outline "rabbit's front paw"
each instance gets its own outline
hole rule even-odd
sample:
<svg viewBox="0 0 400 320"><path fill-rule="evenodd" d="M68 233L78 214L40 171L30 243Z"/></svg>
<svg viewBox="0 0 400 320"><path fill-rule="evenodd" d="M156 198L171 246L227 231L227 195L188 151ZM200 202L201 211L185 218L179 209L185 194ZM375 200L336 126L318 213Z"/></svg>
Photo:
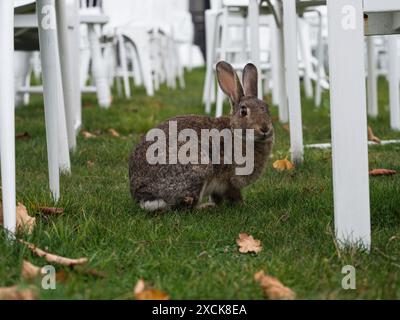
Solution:
<svg viewBox="0 0 400 320"><path fill-rule="evenodd" d="M196 208L198 210L203 210L210 209L216 207L216 204L212 202L206 202L208 203L203 203L198 205Z"/></svg>

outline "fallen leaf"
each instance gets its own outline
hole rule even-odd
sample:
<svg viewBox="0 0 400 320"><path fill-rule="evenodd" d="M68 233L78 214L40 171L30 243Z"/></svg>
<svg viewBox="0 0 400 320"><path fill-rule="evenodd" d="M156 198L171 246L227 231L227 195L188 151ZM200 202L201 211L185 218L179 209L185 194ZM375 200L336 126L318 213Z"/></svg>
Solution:
<svg viewBox="0 0 400 320"><path fill-rule="evenodd" d="M70 276L69 273L64 270L59 270L61 271L56 272L56 281L59 283L66 283L69 279Z"/></svg>
<svg viewBox="0 0 400 320"><path fill-rule="evenodd" d="M371 127L369 125L368 127L368 141L370 141L380 144L381 142L381 140L377 137L375 136Z"/></svg>
<svg viewBox="0 0 400 320"><path fill-rule="evenodd" d="M397 174L397 172L396 170L382 169L374 169L369 172L370 177L371 176L378 176L389 175L393 175Z"/></svg>
<svg viewBox="0 0 400 320"><path fill-rule="evenodd" d="M35 226L36 220L34 217L29 216L29 215L26 208L22 203L18 203L16 210L16 218L17 228L22 229L26 228L28 234L31 234Z"/></svg>
<svg viewBox="0 0 400 320"><path fill-rule="evenodd" d="M34 289L32 288L21 289L16 286L13 286L9 287L0 287L0 300L35 300L36 298L36 293Z"/></svg>
<svg viewBox="0 0 400 320"><path fill-rule="evenodd" d="M275 300L291 300L295 299L295 293L289 288L285 286L276 278L265 274L263 270L261 270L254 275L254 280L259 283L262 289L264 294L268 299Z"/></svg>
<svg viewBox="0 0 400 320"><path fill-rule="evenodd" d="M236 242L239 247L239 252L244 253L252 252L257 253L259 253L262 249L261 242L260 240L256 240L252 237L254 236L249 235L246 233L241 233L240 232L239 237L236 241Z"/></svg>
<svg viewBox="0 0 400 320"><path fill-rule="evenodd" d="M22 278L29 280L36 278L37 276L41 274L41 268L37 266L34 265L28 261L24 260L22 265L22 269L21 274Z"/></svg>
<svg viewBox="0 0 400 320"><path fill-rule="evenodd" d="M40 257L44 257L46 261L50 263L55 263L66 266L70 266L81 265L87 263L88 259L86 258L73 259L64 257L49 253L39 248L38 248L33 244L20 239L19 241L25 245L35 254Z"/></svg>
<svg viewBox="0 0 400 320"><path fill-rule="evenodd" d="M60 215L64 213L64 209L63 208L49 207L42 206L38 207L38 209L41 213L51 215Z"/></svg>
<svg viewBox="0 0 400 320"><path fill-rule="evenodd" d="M114 129L112 128L111 127L108 131L111 136L116 137L120 137L120 134Z"/></svg>
<svg viewBox="0 0 400 320"><path fill-rule="evenodd" d="M88 131L82 131L82 135L83 135L85 139L95 138L96 136L95 134L91 133Z"/></svg>
<svg viewBox="0 0 400 320"><path fill-rule="evenodd" d="M28 132L25 132L21 133L17 133L15 137L18 140L26 140L30 139L30 136Z"/></svg>
<svg viewBox="0 0 400 320"><path fill-rule="evenodd" d="M154 289L150 288L150 289L146 288L146 285L143 279L139 279L134 289L134 293L136 300L169 300L169 296L163 292L157 289Z"/></svg>
<svg viewBox="0 0 400 320"><path fill-rule="evenodd" d="M95 106L93 104L89 102L85 102L84 104L83 102L82 108L92 108Z"/></svg>
<svg viewBox="0 0 400 320"><path fill-rule="evenodd" d="M90 160L88 160L87 163L87 167L89 168L93 168L94 164L94 162Z"/></svg>
<svg viewBox="0 0 400 320"><path fill-rule="evenodd" d="M282 127L284 130L285 131L289 133L290 133L290 128L288 124L283 124Z"/></svg>
<svg viewBox="0 0 400 320"><path fill-rule="evenodd" d="M290 170L294 169L294 164L290 162L287 158L284 159L275 161L273 164L273 168L274 168L279 171Z"/></svg>

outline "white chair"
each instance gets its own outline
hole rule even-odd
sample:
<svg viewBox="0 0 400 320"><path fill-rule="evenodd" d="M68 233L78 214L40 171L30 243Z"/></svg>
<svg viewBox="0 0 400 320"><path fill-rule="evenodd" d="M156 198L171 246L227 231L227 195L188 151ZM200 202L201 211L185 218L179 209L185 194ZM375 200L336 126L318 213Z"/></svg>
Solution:
<svg viewBox="0 0 400 320"><path fill-rule="evenodd" d="M61 57L55 68L62 69L62 100L59 104L63 110L64 103L66 111L62 110L58 113L63 117L66 117L68 144L70 150L76 149L76 135L80 120L80 95L76 85L78 74L78 64L72 62L79 60L73 45L73 40L79 36L76 34L77 28L71 24L71 16L75 14L74 0L58 2L55 8L57 16L56 22L57 26L57 33L56 38L59 48L57 55ZM39 40L37 35L38 25L36 15L34 11L34 6L30 5L27 9L21 8L16 11L15 20L15 27L18 31L16 41L16 50L39 50ZM16 76L16 89L17 97L23 95L24 104L28 104L30 93L43 94L43 86L30 86L32 72L38 73L36 64L40 64L40 60L38 55L30 55L32 59L26 53L20 52L16 52L18 58L18 63L15 70ZM63 171L70 172L69 157L64 150L60 150L59 160ZM60 138L64 133L63 124L64 120L60 118ZM64 144L61 140L59 144Z"/></svg>
<svg viewBox="0 0 400 320"><path fill-rule="evenodd" d="M0 59L2 66L2 72L0 72L0 143L2 190L2 198L4 221L4 228L14 234L16 225L15 164L15 130L14 107L14 58L13 54L14 50L14 2L11 0L0 1L0 44L2 48L0 51Z"/></svg>
<svg viewBox="0 0 400 320"><path fill-rule="evenodd" d="M258 66L261 72L259 87L260 99L263 95L263 89L267 90L272 89L272 95L273 103L279 106L279 117L281 122L288 122L287 102L282 90L285 86L284 79L279 75L283 73L284 67L282 63L283 49L283 41L277 21L282 21L281 10L277 1L256 1L224 0L218 3L214 2L215 8L206 12L207 58L208 58L203 97L207 114L211 109L211 104L214 100L214 92L215 85L211 69L218 60L229 58L230 62L236 57L243 62L238 64L237 69L241 69L242 65L250 60ZM311 37L310 23L305 17L298 18L299 71L304 81L306 96L310 98L314 95L313 82L316 82L316 90L315 101L320 105L321 87L325 89L329 87L323 67L323 59L322 20L321 15L317 15L319 19L316 26L319 36L313 44ZM237 25L242 28L243 39L237 48L229 44L228 38L229 34L226 30ZM217 117L222 115L223 93L219 90L217 97L216 110ZM246 19L241 18L249 5L257 6L257 11L255 15ZM259 33L258 28L265 26L261 43L265 44L266 52L260 51ZM247 40L247 26L250 26L250 41ZM260 11L264 12L268 15L258 17ZM261 81L266 79L264 87ZM232 53L239 53L239 55L232 55ZM255 10L249 10L249 14ZM316 47L314 51L312 44ZM272 6L276 2L276 7ZM219 38L220 29L222 30Z"/></svg>
<svg viewBox="0 0 400 320"><path fill-rule="evenodd" d="M332 137L332 149L335 225L335 233L340 245L351 244L370 249L371 241L368 164L367 113L365 77L365 45L364 36L395 34L400 32L399 15L400 17L400 6L397 1L387 0L376 1L372 0L327 0L329 33L328 37L329 51L330 98ZM319 1L309 1L283 0L284 17L283 30L285 38L286 90L288 98L290 125L291 151L293 161L299 163L303 161L303 146L301 118L301 107L296 36L297 32L296 13L296 6L307 6ZM398 121L400 121L399 96L398 65L398 57L396 51L396 38L392 38L391 63L390 69L394 70L392 77L398 78L391 82L393 86L392 93L396 102L392 107ZM348 160L348 154L357 154L357 162L351 164ZM364 24L364 14L368 15L368 23ZM387 25L381 21L393 21ZM342 48L346 48L345 54Z"/></svg>
<svg viewBox="0 0 400 320"><path fill-rule="evenodd" d="M64 93L63 88L68 88L68 84L64 83L61 74L61 70L66 65L61 63L58 49L56 16L60 17L65 7L57 0L57 8L54 0L36 0L37 13L26 18L39 21L38 25L43 73L43 84L46 126L50 189L53 199L57 201L60 195L59 180L60 169L69 170L68 142L64 106ZM15 232L16 224L15 165L15 139L14 106L14 25L27 23L27 19L14 18L14 9L29 5L34 6L35 1L21 0L2 0L0 4L0 52L0 59L2 66L2 71L0 75L0 142L3 212L4 216L4 227L12 233ZM60 31L60 35L65 35L64 31Z"/></svg>
<svg viewBox="0 0 400 320"><path fill-rule="evenodd" d="M377 83L379 75L384 75L389 83L390 118L390 126L392 130L399 131L400 129L400 89L399 85L400 81L400 65L398 61L400 58L400 49L399 51L400 39L398 35L390 35L385 37L368 37L366 41L367 43L368 60L367 65L368 85L367 89L368 105L367 104L368 115L373 118L377 117L379 113L378 106L378 96ZM378 65L383 63L383 67Z"/></svg>
<svg viewBox="0 0 400 320"><path fill-rule="evenodd" d="M96 92L99 105L104 108L110 107L111 103L111 93L107 74L106 63L103 53L100 41L102 34L102 27L109 22L108 16L104 13L101 0L80 0L80 5L79 18L82 26L81 30L82 34L82 47L83 53L81 69L81 84L83 92ZM94 83L94 87L92 86L86 87L86 81L88 78L88 73L90 61L92 62L91 70Z"/></svg>
<svg viewBox="0 0 400 320"><path fill-rule="evenodd" d="M248 20L243 15L248 5L248 1L226 1L213 1L211 9L206 11L205 15L206 31L206 40L207 58L206 73L203 94L203 101L206 107L206 113L211 113L211 104L215 99L215 90L214 67L217 60L225 60L229 57L235 69L241 70L244 64L250 60L259 60L259 51L255 52L251 50L248 44ZM223 93L218 88L216 111L216 117L222 116ZM231 31L234 27L236 36L239 33L242 37L235 42L231 41ZM269 68L267 64L263 64L263 72ZM252 32L250 32L251 39L253 37ZM255 23L251 18L250 23ZM263 92L259 89L261 96Z"/></svg>

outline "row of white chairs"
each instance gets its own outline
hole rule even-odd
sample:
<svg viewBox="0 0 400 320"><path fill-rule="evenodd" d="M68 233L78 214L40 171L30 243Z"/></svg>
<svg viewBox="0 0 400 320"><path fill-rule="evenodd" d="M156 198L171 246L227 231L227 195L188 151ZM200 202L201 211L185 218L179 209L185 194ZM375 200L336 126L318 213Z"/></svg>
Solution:
<svg viewBox="0 0 400 320"><path fill-rule="evenodd" d="M144 85L147 95L152 96L160 88L160 84L165 82L169 88L175 89L178 81L180 89L185 86L183 65L179 61L179 43L186 43L189 47L189 69L191 58L191 50L193 39L193 29L185 40L175 35L176 24L183 20L185 26L192 26L191 17L188 12L176 12L173 22L169 27L153 25L141 25L129 24L114 28L104 34L103 28L109 21L107 14L103 10L101 1L93 2L81 0L80 9L80 48L81 52L80 77L81 92L88 93L97 92L99 105L103 107L109 107L111 102L110 88L116 83L118 95L122 95L123 88L125 97L131 98L131 78L136 86ZM35 92L35 90L29 87L30 75L34 74L37 79L40 75L33 70L40 70L40 59L31 59L31 65L17 70L19 83L23 84L27 92L23 90L18 90L24 98L24 104L29 103L29 92ZM105 39L102 43L98 42L100 38ZM87 7L88 3L96 7ZM92 84L87 83L92 79Z"/></svg>
<svg viewBox="0 0 400 320"><path fill-rule="evenodd" d="M261 14L258 20L258 26L254 26L255 19L248 15L249 0L213 0L211 9L206 11L206 26L207 58L206 73L203 92L203 101L206 113L211 113L211 105L215 102L215 115L219 118L223 113L223 103L224 95L216 86L214 72L215 63L221 60L229 60L239 73L244 64L250 61L258 62L261 76L259 91L260 97L271 91L273 104L279 106L279 120L284 123L289 121L286 97L282 91L279 74L283 72L279 67L282 56L282 40L278 31L277 20L282 19L278 0L259 1ZM303 80L305 97L314 99L315 106L320 107L322 103L322 94L330 89L328 74L328 29L326 8L318 1L313 1L316 6L306 6L297 12L298 47L299 73ZM395 80L400 76L389 77L388 66L393 63L399 55L398 40L390 41L388 37L369 37L365 43L367 60L366 69L368 77L368 115L372 117L378 117L377 83L379 75L384 75L390 84L390 88L397 92L398 85ZM389 109L394 110L391 114L391 128L395 130L400 129L400 120L394 111L398 109L394 106ZM261 36L255 40L258 44L254 45L251 38L254 28L259 28ZM397 94L391 93L391 104L397 104ZM264 9L261 3L265 4Z"/></svg>
<svg viewBox="0 0 400 320"><path fill-rule="evenodd" d="M147 94L151 96L165 82L169 88L185 87L184 70L179 58L178 45L182 41L191 45L193 40L193 31L187 40L174 36L174 25L140 25L130 24L104 31L109 19L102 9L103 2L92 0L68 0L64 1L46 0L1 0L0 5L0 38L2 70L0 80L0 139L2 190L4 221L5 229L15 232L15 141L14 112L15 102L29 103L29 94L43 93L44 99L50 191L55 202L60 199L60 173L71 174L70 152L76 149L76 138L82 124L81 105L81 93L96 93L100 107L109 108L112 101L111 90L114 83L119 84L122 78L125 97L129 98L131 94L130 78L133 78L135 84L145 86ZM14 54L14 34L16 45L15 49L26 50L40 50L39 53L17 53L16 60ZM32 86L31 76L41 79L42 85ZM188 20L188 13L182 18ZM193 26L190 20L189 28Z"/></svg>
<svg viewBox="0 0 400 320"><path fill-rule="evenodd" d="M368 170L367 110L370 116L378 116L377 91L377 76L381 74L386 75L389 82L391 126L393 130L400 130L400 98L399 37L394 35L400 32L399 14L400 8L398 1L388 0L307 0L219 0L221 7L208 13L207 34L210 41L208 55L212 61L208 64L204 100L207 106L206 111L210 111L209 100L216 94L207 81L215 62L219 59L228 57L237 63L252 61L262 72L271 72L272 94L274 101L279 107L280 122L289 122L292 161L300 165L304 160L304 150L302 120L300 80L302 76L306 93L310 96L309 79L314 80L316 105L320 105L322 91L329 89L332 136L332 157L335 223L335 232L339 245L352 244L369 249L371 244L371 235ZM250 40L241 39L244 54L236 55L231 43L226 40L227 29L236 27L233 16L236 11L242 12L242 24L246 23L246 9L248 13L247 25L242 29L250 29ZM263 58L260 49L260 36L263 42L272 39L270 58L270 70L263 66ZM261 3L266 3L270 16L269 32L260 30L264 22L261 15L265 8ZM306 13L311 7L323 6L323 10L317 13L317 22ZM222 114L221 105L217 98L217 117ZM357 158L357 162L348 163L349 154ZM303 24L317 31L307 31ZM327 72L328 61L326 51L329 55L329 72ZM313 55L307 62L307 52ZM259 92L264 87L260 81ZM364 85L367 76L368 86ZM387 143L395 143L400 141L390 141Z"/></svg>
<svg viewBox="0 0 400 320"><path fill-rule="evenodd" d="M280 100L286 99L279 88L279 79L276 75L281 71L277 69L278 61L281 57L281 53L278 47L281 41L278 35L276 22L279 13L269 10L269 12L260 16L258 26L254 26L255 18L248 16L248 1L238 1L224 0L220 1L214 1L211 9L206 11L207 67L203 95L206 113L211 113L211 104L216 102L216 117L223 115L223 94L221 90L215 93L216 88L215 84L214 67L217 61L228 59L239 73L245 63L258 60L261 76L259 92L260 97L269 91L272 92L273 103L277 105L281 104ZM317 9L311 10L309 9L298 18L299 34L299 63L301 75L304 80L306 97L311 98L314 94L314 82L315 84L315 101L317 105L321 104L322 89L329 89L325 67L323 28L323 18L321 12ZM280 119L283 123L288 121L288 112L281 107ZM254 28L260 28L263 37L252 39L254 35ZM252 41L259 42L259 45L252 45Z"/></svg>

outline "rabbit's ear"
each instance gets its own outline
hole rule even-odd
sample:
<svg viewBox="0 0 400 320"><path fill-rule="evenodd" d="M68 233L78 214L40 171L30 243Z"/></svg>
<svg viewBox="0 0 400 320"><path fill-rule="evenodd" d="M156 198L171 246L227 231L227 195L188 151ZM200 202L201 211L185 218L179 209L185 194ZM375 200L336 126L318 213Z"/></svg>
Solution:
<svg viewBox="0 0 400 320"><path fill-rule="evenodd" d="M257 69L254 64L248 63L245 67L243 71L243 83L245 96L256 97L258 96L258 78Z"/></svg>
<svg viewBox="0 0 400 320"><path fill-rule="evenodd" d="M243 95L243 89L239 79L236 73L230 64L220 60L216 66L217 76L219 84L222 90L230 99L231 105L233 109L238 104L240 100Z"/></svg>

